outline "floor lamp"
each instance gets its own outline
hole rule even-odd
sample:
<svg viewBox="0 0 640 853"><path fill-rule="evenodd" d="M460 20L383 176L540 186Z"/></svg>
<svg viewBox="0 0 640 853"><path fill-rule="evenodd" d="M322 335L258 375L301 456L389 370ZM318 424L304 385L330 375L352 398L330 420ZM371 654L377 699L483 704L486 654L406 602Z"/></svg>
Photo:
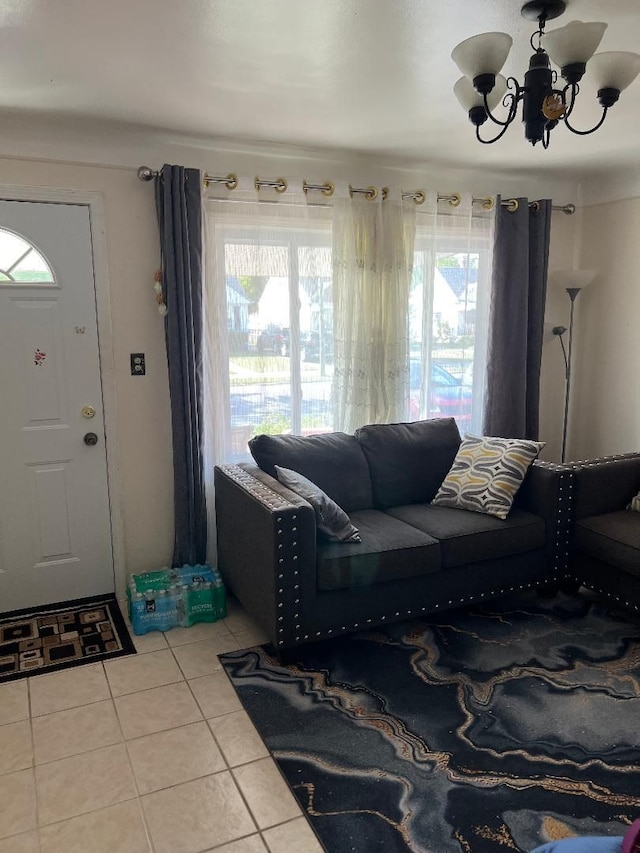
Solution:
<svg viewBox="0 0 640 853"><path fill-rule="evenodd" d="M568 330L563 326L554 326L552 330L553 334L559 337L564 358L565 368L565 394L562 440L561 462L565 463L568 419L571 379L572 353L574 314L575 301L579 293L592 282L596 275L596 271L590 270L561 270L550 273L553 283L564 288L570 299L570 313L568 345L568 351L565 347L563 336Z"/></svg>

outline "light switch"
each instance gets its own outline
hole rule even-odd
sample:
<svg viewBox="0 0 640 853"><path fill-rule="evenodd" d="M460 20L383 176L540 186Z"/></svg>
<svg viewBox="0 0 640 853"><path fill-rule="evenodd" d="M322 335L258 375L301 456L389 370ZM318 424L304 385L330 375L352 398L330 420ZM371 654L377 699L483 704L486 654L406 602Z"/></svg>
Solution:
<svg viewBox="0 0 640 853"><path fill-rule="evenodd" d="M145 375L146 371L145 358L145 353L130 353L131 375L138 376Z"/></svg>

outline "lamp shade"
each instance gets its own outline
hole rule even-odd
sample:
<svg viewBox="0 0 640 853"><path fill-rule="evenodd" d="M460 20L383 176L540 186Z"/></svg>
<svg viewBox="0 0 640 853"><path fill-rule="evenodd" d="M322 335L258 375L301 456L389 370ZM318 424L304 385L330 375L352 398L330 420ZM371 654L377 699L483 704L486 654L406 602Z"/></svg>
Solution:
<svg viewBox="0 0 640 853"><path fill-rule="evenodd" d="M640 55L629 52L604 52L595 55L589 65L590 76L595 83L598 90L605 88L612 88L622 92L633 81L640 72Z"/></svg>
<svg viewBox="0 0 640 853"><path fill-rule="evenodd" d="M597 274L597 270L558 270L550 272L549 276L553 284L557 286L565 289L569 288L582 289L592 283Z"/></svg>
<svg viewBox="0 0 640 853"><path fill-rule="evenodd" d="M457 45L452 52L451 57L463 74L471 80L482 74L498 74L502 68L508 56L513 40L507 33L492 32L477 35L469 38Z"/></svg>
<svg viewBox="0 0 640 853"><path fill-rule="evenodd" d="M463 109L467 112L473 108L479 106L484 107L484 100L482 94L478 93L471 82L467 77L461 77L454 86L454 93ZM494 87L491 92L487 95L487 101L489 108L492 112L499 103L506 92L507 86L507 82L503 75L497 74Z"/></svg>
<svg viewBox="0 0 640 853"><path fill-rule="evenodd" d="M563 68L568 65L588 62L595 52L607 27L606 23L597 22L585 23L578 21L572 21L565 26L549 32L543 36L541 42L544 49L552 60L558 67Z"/></svg>

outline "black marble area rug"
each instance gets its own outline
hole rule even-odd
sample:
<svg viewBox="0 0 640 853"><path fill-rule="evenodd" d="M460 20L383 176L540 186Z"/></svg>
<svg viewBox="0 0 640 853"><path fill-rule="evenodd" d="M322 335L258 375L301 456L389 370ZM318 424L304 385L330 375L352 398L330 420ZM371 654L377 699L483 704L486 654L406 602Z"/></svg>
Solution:
<svg viewBox="0 0 640 853"><path fill-rule="evenodd" d="M623 835L629 823L640 816L640 621L583 595L545 600L531 594L298 649L293 664L281 665L268 645L219 656L242 702L325 847L331 853L499 853L530 850L545 841L575 835Z"/></svg>

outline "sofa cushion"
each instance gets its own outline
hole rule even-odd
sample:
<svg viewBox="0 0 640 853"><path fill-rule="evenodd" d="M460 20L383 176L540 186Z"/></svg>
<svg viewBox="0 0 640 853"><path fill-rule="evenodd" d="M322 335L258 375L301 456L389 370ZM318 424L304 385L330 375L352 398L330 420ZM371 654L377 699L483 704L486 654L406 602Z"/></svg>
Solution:
<svg viewBox="0 0 640 853"><path fill-rule="evenodd" d="M387 514L417 528L440 542L442 567L448 568L525 552L543 547L545 543L545 524L543 518L515 507L505 521L492 516L454 508L438 506L431 504L405 506L388 509Z"/></svg>
<svg viewBox="0 0 640 853"><path fill-rule="evenodd" d="M333 541L360 541L359 531L351 522L348 515L324 492L309 480L297 472L275 465L278 480L310 503L314 510L316 517L318 530L329 539Z"/></svg>
<svg viewBox="0 0 640 853"><path fill-rule="evenodd" d="M403 579L440 571L440 545L434 538L384 513L374 510L364 510L351 513L351 521L358 528L361 538L361 543L339 543L317 540L317 586L319 590L334 590L371 585L385 581Z"/></svg>
<svg viewBox="0 0 640 853"><path fill-rule="evenodd" d="M371 475L374 505L380 509L411 503L425 502L432 499L450 468L460 444L460 435L454 418L443 418L406 423L369 425L356 430L355 435L366 457Z"/></svg>
<svg viewBox="0 0 640 853"><path fill-rule="evenodd" d="M369 471L365 457L355 437L344 433L337 432L310 436L280 435L258 435L248 443L253 457L261 469L276 478L275 465L294 470L313 482L345 511L371 508L373 504Z"/></svg>
<svg viewBox="0 0 640 853"><path fill-rule="evenodd" d="M543 442L520 439L511 439L495 437L479 437L467 434L460 447L450 470L433 500L436 505L454 507L495 516L504 520L510 512L516 493L522 484L530 465L544 446Z"/></svg>
<svg viewBox="0 0 640 853"><path fill-rule="evenodd" d="M578 550L640 577L640 517L637 513L621 510L583 519L575 524L575 545Z"/></svg>
<svg viewBox="0 0 640 853"><path fill-rule="evenodd" d="M575 480L574 493L575 498L574 519L584 519L624 509L640 489L640 467L638 454L604 460L596 460L579 463L573 467Z"/></svg>

